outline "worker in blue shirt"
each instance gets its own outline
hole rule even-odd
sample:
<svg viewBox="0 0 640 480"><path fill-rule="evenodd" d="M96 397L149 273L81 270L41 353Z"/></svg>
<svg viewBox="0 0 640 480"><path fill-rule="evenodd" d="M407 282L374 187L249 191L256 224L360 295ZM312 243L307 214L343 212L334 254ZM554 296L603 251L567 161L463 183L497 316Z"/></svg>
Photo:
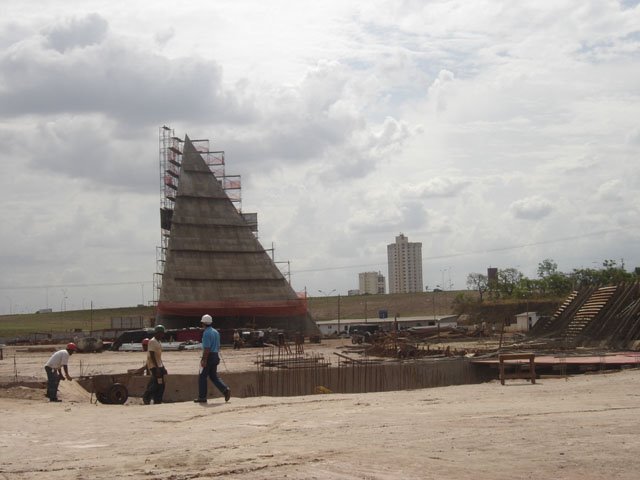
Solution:
<svg viewBox="0 0 640 480"><path fill-rule="evenodd" d="M219 352L220 348L220 335L218 331L212 327L212 317L207 314L202 316L201 323L204 328L202 339L202 355L200 365L200 372L198 382L199 393L198 398L193 401L197 403L207 403L207 379L211 379L212 382L224 396L226 402L228 402L231 396L231 391L217 375L217 367L220 362Z"/></svg>

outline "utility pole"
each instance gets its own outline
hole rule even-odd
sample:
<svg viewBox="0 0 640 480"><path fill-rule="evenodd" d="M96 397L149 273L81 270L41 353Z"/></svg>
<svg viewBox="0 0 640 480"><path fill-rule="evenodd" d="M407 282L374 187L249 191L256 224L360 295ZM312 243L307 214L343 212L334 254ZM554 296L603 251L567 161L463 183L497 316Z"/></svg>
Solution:
<svg viewBox="0 0 640 480"><path fill-rule="evenodd" d="M367 318L367 298L365 295L364 304L364 313L365 323L368 323Z"/></svg>
<svg viewBox="0 0 640 480"><path fill-rule="evenodd" d="M340 309L340 294L338 294L338 330L339 334L341 333L340 326L340 318L341 314Z"/></svg>
<svg viewBox="0 0 640 480"><path fill-rule="evenodd" d="M434 321L438 321L436 319L436 296L438 292L440 289L440 285L436 285L436 286L433 290L432 295L433 309L433 313Z"/></svg>

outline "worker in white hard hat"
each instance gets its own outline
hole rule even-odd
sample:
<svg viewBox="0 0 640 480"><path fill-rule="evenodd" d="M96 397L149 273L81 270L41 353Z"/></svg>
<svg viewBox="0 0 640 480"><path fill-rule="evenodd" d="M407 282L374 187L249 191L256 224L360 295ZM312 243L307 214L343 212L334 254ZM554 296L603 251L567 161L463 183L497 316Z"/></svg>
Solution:
<svg viewBox="0 0 640 480"><path fill-rule="evenodd" d="M46 363L44 367L47 375L47 390L46 397L49 398L50 402L61 402L56 396L60 380L72 380L72 379L68 371L68 361L71 355L78 350L76 344L71 342L67 344L65 349L61 349L53 354ZM64 374L63 376L62 369L64 369Z"/></svg>
<svg viewBox="0 0 640 480"><path fill-rule="evenodd" d="M200 363L200 372L198 381L199 393L198 398L193 401L197 403L207 403L207 380L210 379L216 387L224 396L226 402L228 402L231 396L231 389L217 376L217 367L220 362L219 349L220 351L220 335L218 331L212 327L213 318L208 314L204 314L201 319L201 323L204 329L202 337L202 355Z"/></svg>

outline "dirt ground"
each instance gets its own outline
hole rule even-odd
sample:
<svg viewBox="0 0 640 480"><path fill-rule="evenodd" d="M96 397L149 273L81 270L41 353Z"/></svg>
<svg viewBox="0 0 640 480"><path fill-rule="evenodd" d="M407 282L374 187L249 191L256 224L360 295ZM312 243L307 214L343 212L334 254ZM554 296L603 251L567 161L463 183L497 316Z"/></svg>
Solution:
<svg viewBox="0 0 640 480"><path fill-rule="evenodd" d="M364 394L326 394L303 397L270 397L232 398L229 403L215 399L204 405L187 402L146 406L135 403L106 405L89 403L89 396L76 382L61 382L60 403L47 403L42 389L24 387L0 388L0 479L87 479L140 478L171 480L218 478L241 479L510 479L636 479L640 470L638 424L640 409L640 369L623 372L540 380L534 385L522 380L512 380L502 387L499 382L408 391ZM6 350L0 365L0 382L29 378L45 381L42 366L51 352L19 348ZM69 373L121 373L142 363L143 353L109 352L72 356ZM224 349L221 373L252 368L258 351L250 349L236 351ZM164 352L169 373L194 373L197 368L198 352ZM329 356L340 350L341 340L310 347Z"/></svg>

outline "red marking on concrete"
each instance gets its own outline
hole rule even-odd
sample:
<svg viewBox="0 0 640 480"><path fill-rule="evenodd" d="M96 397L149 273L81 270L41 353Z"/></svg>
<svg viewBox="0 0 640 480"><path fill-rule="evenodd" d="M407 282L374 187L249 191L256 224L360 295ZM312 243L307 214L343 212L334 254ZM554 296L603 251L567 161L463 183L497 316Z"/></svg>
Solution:
<svg viewBox="0 0 640 480"><path fill-rule="evenodd" d="M640 366L640 352L623 352L612 354L580 356L576 355L544 355L536 356L534 361L536 365L588 365L595 364L618 365L636 365ZM494 359L482 359L472 360L472 363L479 364L498 365L500 361L496 358ZM528 360L505 360L504 363L518 364L519 363L528 363Z"/></svg>

